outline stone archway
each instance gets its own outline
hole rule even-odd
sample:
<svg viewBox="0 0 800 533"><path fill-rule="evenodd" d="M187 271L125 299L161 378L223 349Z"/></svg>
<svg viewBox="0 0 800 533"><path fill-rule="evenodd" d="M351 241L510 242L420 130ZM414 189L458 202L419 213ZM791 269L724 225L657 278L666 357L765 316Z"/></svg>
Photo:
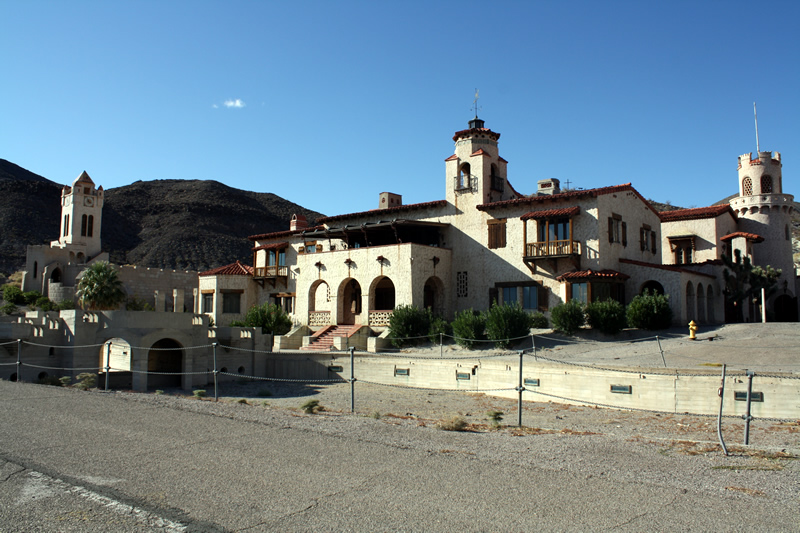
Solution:
<svg viewBox="0 0 800 533"><path fill-rule="evenodd" d="M665 294L663 286L660 282L653 280L649 280L643 284L639 293L643 295L646 290L650 295L656 294Z"/></svg>
<svg viewBox="0 0 800 533"><path fill-rule="evenodd" d="M390 311L394 309L395 305L395 285L389 277L383 276L373 281L370 293L370 311Z"/></svg>
<svg viewBox="0 0 800 533"><path fill-rule="evenodd" d="M99 360L98 365L99 370L98 381L98 386L102 388L106 382L105 378L106 366L109 366L109 377L108 382L110 388L132 388L133 350L130 343L124 339L116 337L104 342L100 347L98 353Z"/></svg>
<svg viewBox="0 0 800 533"><path fill-rule="evenodd" d="M332 324L331 315L332 305L331 301L330 286L323 280L317 280L311 285L308 295L308 325L313 328L316 327L323 327Z"/></svg>
<svg viewBox="0 0 800 533"><path fill-rule="evenodd" d="M60 268L56 267L52 272L50 276L50 282L53 283L61 283L62 281L62 272Z"/></svg>
<svg viewBox="0 0 800 533"><path fill-rule="evenodd" d="M169 338L165 338L154 343L151 347L148 353L148 388L175 387L182 387L182 382L183 363L184 353L183 348L180 343L173 339Z"/></svg>
<svg viewBox="0 0 800 533"><path fill-rule="evenodd" d="M360 284L353 278L348 278L342 282L339 288L337 296L337 311L338 319L336 323L346 325L361 324L365 322L362 319L362 292Z"/></svg>

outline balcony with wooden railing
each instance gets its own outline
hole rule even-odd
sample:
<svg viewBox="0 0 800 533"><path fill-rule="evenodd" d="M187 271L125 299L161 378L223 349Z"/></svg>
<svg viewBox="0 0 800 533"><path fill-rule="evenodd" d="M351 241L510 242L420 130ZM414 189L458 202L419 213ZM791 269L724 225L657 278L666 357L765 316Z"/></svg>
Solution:
<svg viewBox="0 0 800 533"><path fill-rule="evenodd" d="M581 256L581 241L571 240L560 240L526 243L525 260L547 259L551 259L563 257Z"/></svg>
<svg viewBox="0 0 800 533"><path fill-rule="evenodd" d="M255 267L254 272L254 278L273 278L288 277L288 266L274 266L259 267Z"/></svg>

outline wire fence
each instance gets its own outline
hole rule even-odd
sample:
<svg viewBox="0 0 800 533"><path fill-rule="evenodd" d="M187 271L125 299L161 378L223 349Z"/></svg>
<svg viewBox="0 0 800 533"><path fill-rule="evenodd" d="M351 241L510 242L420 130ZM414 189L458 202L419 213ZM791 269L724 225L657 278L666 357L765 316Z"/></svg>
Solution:
<svg viewBox="0 0 800 533"><path fill-rule="evenodd" d="M12 362L0 362L0 367L16 366L16 372L11 375L11 381L32 380L38 370L71 374L96 372L103 377L104 383L99 384L101 388L110 389L110 376L115 373L128 373L146 378L152 376L191 377L186 381L191 384L201 383L194 376L207 376L206 384L213 383L215 400L219 398L219 377L242 380L279 383L328 385L349 383L351 391L351 411L355 412L357 382L380 387L458 393L503 393L507 396L516 392L518 400L518 425L523 426L523 395L527 392L527 399L540 398L573 404L660 414L676 414L675 410L645 408L634 405L614 404L588 394L565 395L541 390L537 379L534 387L524 377L526 369L545 363L558 367L586 369L611 375L662 376L673 378L715 378L712 371L700 372L678 369L631 368L600 365L551 357L542 353L550 353L553 344L584 344L588 349L576 355L612 349L614 343L604 342L601 350L591 350L595 343L540 335L533 335L509 340L518 341L531 338L531 347L518 350L499 350L495 352L443 355L393 351L380 353L356 352L355 348L336 352L322 352L323 357L349 355L350 367L346 372L343 365L327 365L336 369L336 377L318 379L306 377L293 378L228 372L226 368L218 364L218 348L254 357L274 358L277 354L266 351L214 343L179 348L184 351L200 351L210 358L210 369L194 371L162 371L129 367L123 368L111 365L111 343L65 346L49 345L20 340L0 343L1 346L17 345L17 360ZM492 360L512 357L518 360L517 380L504 386L471 387L457 386L452 387L397 383L375 379L367 368L356 364L368 359L372 361L415 360L444 364L448 361ZM800 375L791 373L775 374L741 371L729 372L726 377L724 365L719 391L723 391L726 379L742 382L739 378L747 379L746 413L742 415L722 414L723 398L720 398L720 411L718 415L706 413L682 411L686 415L744 420L749 435L750 421L794 422L795 418L758 417L751 414L751 402L764 400L751 392L754 378L800 380ZM25 346L66 351L99 349L105 346L105 359L94 366L44 365L39 361L25 360ZM655 336L615 342L627 344L655 341L664 367L667 365L661 337ZM132 352L175 352L175 347L151 347L129 346ZM49 375L40 371L36 379L41 380ZM301 352L308 356L314 352ZM511 370L513 365L509 364L505 367ZM703 360L684 356L695 361ZM456 373L456 384L460 376Z"/></svg>

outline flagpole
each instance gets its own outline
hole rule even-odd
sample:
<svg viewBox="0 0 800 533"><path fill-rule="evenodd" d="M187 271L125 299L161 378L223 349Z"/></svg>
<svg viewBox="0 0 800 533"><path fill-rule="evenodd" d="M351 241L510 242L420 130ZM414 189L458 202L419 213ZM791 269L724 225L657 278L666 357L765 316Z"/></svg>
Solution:
<svg viewBox="0 0 800 533"><path fill-rule="evenodd" d="M759 142L758 127L757 117L756 102L754 102L754 111L755 127L757 146L757 153L760 152Z"/></svg>

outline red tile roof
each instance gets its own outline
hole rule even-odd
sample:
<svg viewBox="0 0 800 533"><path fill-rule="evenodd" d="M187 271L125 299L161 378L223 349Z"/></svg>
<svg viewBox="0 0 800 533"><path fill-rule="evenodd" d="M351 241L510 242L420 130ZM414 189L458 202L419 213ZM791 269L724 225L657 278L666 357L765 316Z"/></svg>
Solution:
<svg viewBox="0 0 800 533"><path fill-rule="evenodd" d="M533 211L525 214L520 217L521 220L541 219L571 216L579 214L580 210L579 205L570 207L555 209Z"/></svg>
<svg viewBox="0 0 800 533"><path fill-rule="evenodd" d="M289 243L284 241L285 242L280 242L267 244L251 248L254 251L274 249L278 249L288 247Z"/></svg>
<svg viewBox="0 0 800 533"><path fill-rule="evenodd" d="M477 206L478 210L484 211L495 208L510 207L555 202L567 199L574 199L588 197L594 197L626 191L633 191L653 213L658 214L644 197L632 187L631 183L627 183L619 185L585 190L577 190L549 195L539 195L529 196L513 199L482 204Z"/></svg>
<svg viewBox="0 0 800 533"><path fill-rule="evenodd" d="M744 238L752 242L758 243L762 242L766 239L759 235L751 233L743 232L735 232L722 237L720 241L726 242L731 240L735 238Z"/></svg>
<svg viewBox="0 0 800 533"><path fill-rule="evenodd" d="M455 160L459 158L455 155L457 154L454 154L445 159L445 161Z"/></svg>
<svg viewBox="0 0 800 533"><path fill-rule="evenodd" d="M471 154L471 156L484 156L491 157L491 154L490 154L481 148Z"/></svg>
<svg viewBox="0 0 800 533"><path fill-rule="evenodd" d="M283 231L249 236L248 240L254 241L259 240L266 240L285 237L302 234L304 231L308 231L320 229L324 229L322 225L308 227L295 230L287 230Z"/></svg>
<svg viewBox="0 0 800 533"><path fill-rule="evenodd" d="M576 279L594 279L601 278L625 280L629 279L630 276L613 270L607 269L596 271L590 269L588 270L568 272L556 277L556 281L564 281Z"/></svg>
<svg viewBox="0 0 800 533"><path fill-rule="evenodd" d="M439 200L428 202L403 205L381 209L377 209L360 212L319 218L318 222L322 223L342 220L350 218L360 218L366 216L381 216L385 213L395 213L433 208L447 206L447 200Z"/></svg>
<svg viewBox="0 0 800 533"><path fill-rule="evenodd" d="M707 277L713 279L717 279L714 275L703 273L687 268L674 265L665 265L621 258L618 262L657 269L677 272L694 274ZM706 263L716 264L711 261L707 261Z"/></svg>
<svg viewBox="0 0 800 533"><path fill-rule="evenodd" d="M718 205L706 207L658 212L659 216L663 222L700 219L711 218L715 218L727 212L736 219L736 215L730 205Z"/></svg>
<svg viewBox="0 0 800 533"><path fill-rule="evenodd" d="M199 276L208 276L233 275L252 276L254 269L250 266L242 264L238 260L234 263L199 273Z"/></svg>
<svg viewBox="0 0 800 533"><path fill-rule="evenodd" d="M468 135L487 134L491 137L496 141L500 138L500 134L493 131L487 128L473 128L469 129L457 131L453 137L453 141L458 141L460 138L468 136Z"/></svg>

